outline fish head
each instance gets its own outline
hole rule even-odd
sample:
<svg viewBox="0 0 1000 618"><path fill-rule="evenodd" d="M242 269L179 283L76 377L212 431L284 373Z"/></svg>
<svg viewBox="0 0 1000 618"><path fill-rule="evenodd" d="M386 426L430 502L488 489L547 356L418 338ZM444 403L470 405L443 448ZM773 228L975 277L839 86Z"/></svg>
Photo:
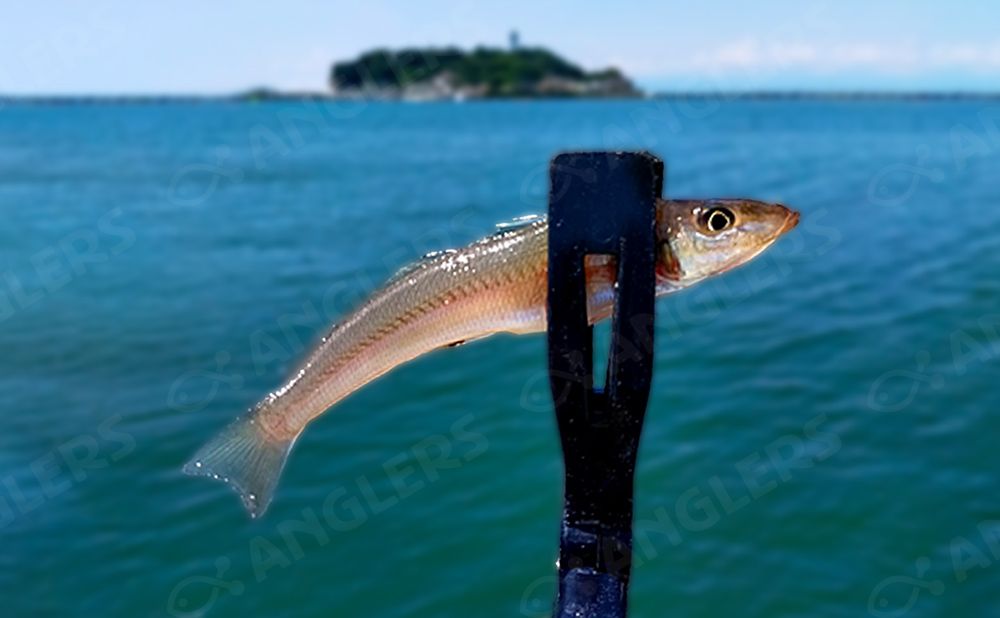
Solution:
<svg viewBox="0 0 1000 618"><path fill-rule="evenodd" d="M744 199L714 199L710 200L660 200L657 205L657 236L659 250L656 279L662 284L685 287L711 276L723 273L751 260L797 225L799 217L797 212L780 204Z"/></svg>

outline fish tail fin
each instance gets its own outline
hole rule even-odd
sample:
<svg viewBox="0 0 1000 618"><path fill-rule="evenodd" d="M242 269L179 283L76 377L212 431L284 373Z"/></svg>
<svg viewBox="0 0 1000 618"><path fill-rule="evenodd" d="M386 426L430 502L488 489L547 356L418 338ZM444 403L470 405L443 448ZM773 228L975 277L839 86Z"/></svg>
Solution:
<svg viewBox="0 0 1000 618"><path fill-rule="evenodd" d="M279 438L266 431L263 424L251 416L236 420L207 443L184 465L183 473L194 476L202 476L222 481L233 488L239 495L251 518L257 518L265 512L271 501L280 476L297 435L290 438Z"/></svg>

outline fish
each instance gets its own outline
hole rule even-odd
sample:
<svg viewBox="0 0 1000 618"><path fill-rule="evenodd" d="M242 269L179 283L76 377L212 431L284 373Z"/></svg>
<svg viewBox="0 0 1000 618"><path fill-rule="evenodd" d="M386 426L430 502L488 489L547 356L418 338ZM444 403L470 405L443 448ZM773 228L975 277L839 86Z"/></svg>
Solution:
<svg viewBox="0 0 1000 618"><path fill-rule="evenodd" d="M429 254L399 272L346 317L330 329L280 387L265 395L248 413L234 421L200 449L183 468L184 473L222 481L234 488L252 519L266 512L291 449L308 424L346 397L400 365L428 353L499 333L528 334L546 331L548 224L544 216L524 218L464 247ZM784 205L747 199L660 200L656 204L656 296L675 292L749 262L797 224L800 214ZM591 324L610 317L613 308L616 272L612 257L595 255L585 257L588 320Z"/></svg>

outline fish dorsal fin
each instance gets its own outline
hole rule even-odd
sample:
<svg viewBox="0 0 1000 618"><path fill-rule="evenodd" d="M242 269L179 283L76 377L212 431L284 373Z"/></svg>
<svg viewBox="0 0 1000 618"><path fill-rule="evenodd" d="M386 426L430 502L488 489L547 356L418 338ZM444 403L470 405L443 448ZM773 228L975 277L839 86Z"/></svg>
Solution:
<svg viewBox="0 0 1000 618"><path fill-rule="evenodd" d="M496 224L496 233L504 233L520 229L532 225L545 219L544 216L536 214L528 214L530 215L519 216L507 221Z"/></svg>
<svg viewBox="0 0 1000 618"><path fill-rule="evenodd" d="M490 235L477 241L473 245L489 242L498 236L510 233L546 220L544 215L532 214L514 218L512 220L496 224L496 230ZM403 267L390 278L389 282L395 282L407 277L423 269L431 262L442 257L458 253L457 249L445 249L424 254L421 258Z"/></svg>
<svg viewBox="0 0 1000 618"><path fill-rule="evenodd" d="M433 260L442 256L457 253L457 249L445 249L443 250L438 250L429 252L424 254L417 262L418 264L421 262Z"/></svg>
<svg viewBox="0 0 1000 618"><path fill-rule="evenodd" d="M389 279L388 283L394 282L407 277L423 269L432 261L443 256L457 253L456 249L445 249L426 253L420 258L402 267Z"/></svg>
<svg viewBox="0 0 1000 618"><path fill-rule="evenodd" d="M494 232L482 239L473 244L480 244L493 242L498 238L503 237L545 221L547 219L542 215L533 214L517 217L509 221L498 223Z"/></svg>

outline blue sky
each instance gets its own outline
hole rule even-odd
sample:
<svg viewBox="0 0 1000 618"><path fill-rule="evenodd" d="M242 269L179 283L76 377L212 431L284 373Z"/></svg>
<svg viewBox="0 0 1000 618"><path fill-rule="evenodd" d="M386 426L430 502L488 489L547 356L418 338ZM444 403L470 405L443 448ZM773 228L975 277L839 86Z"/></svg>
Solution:
<svg viewBox="0 0 1000 618"><path fill-rule="evenodd" d="M685 1L540 0L481 3L428 0L401 1L235 0L148 2L97 0L6 3L0 23L0 93L227 93L262 84L286 89L323 90L330 61L352 57L371 47L435 44L505 44L509 30L517 28L524 43L545 45L590 68L618 65L645 87L655 89L691 88L920 89L1000 90L1000 3L983 0L879 0L826 2L689 0Z"/></svg>

